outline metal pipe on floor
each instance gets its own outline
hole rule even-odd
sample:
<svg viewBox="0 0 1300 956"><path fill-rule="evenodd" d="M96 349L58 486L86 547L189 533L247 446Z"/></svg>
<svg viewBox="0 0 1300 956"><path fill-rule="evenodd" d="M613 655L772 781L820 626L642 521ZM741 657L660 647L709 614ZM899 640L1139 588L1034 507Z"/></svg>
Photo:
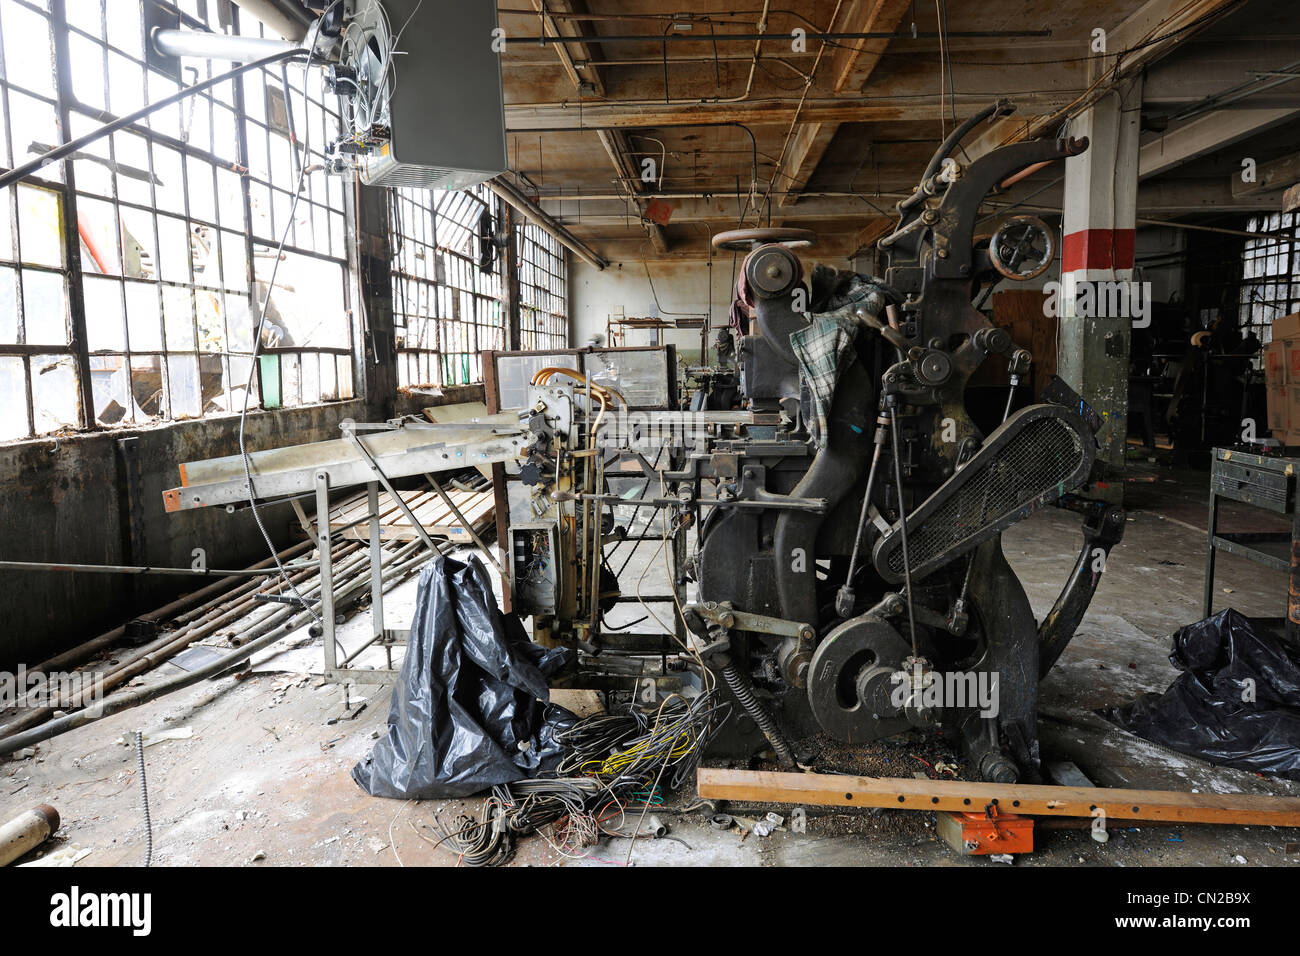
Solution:
<svg viewBox="0 0 1300 956"><path fill-rule="evenodd" d="M125 636L125 624L53 657L31 669L43 673L58 670L66 670L87 659L97 651L113 646ZM198 591L183 596L143 616L148 619L167 620L179 612L192 610L203 601L205 606L220 600L226 589L239 582L242 578L230 577L206 586ZM297 556L313 546L313 542L305 541L287 548L278 555L282 561ZM250 566L250 569L271 569L274 563L271 557Z"/></svg>
<svg viewBox="0 0 1300 956"><path fill-rule="evenodd" d="M48 804L41 804L15 817L0 827L0 867L8 865L44 842L57 831L60 825L60 818L56 809Z"/></svg>
<svg viewBox="0 0 1300 956"><path fill-rule="evenodd" d="M265 631L217 660L195 670L104 699L94 706L50 720L39 726L0 740L0 756L5 756L19 750L197 683L210 677L219 676L257 651L272 645L285 637L287 632L308 622L311 618L306 609L294 613L292 607L286 607L264 621ZM355 591L369 586L369 574L359 577L336 594L337 599L345 598ZM402 567L407 570L427 559L425 553ZM406 546L414 548L419 542L412 542Z"/></svg>
<svg viewBox="0 0 1300 956"><path fill-rule="evenodd" d="M128 655L125 659L102 675L95 685L97 693L112 690L131 678L164 662L187 648L196 641L211 634L253 609L257 603L250 598L223 611L213 620L199 622L163 636ZM79 694L65 702L28 709L9 723L0 726L0 738L5 738L42 722L61 710L85 707L85 702ZM292 575L296 583L310 578L310 569L301 569Z"/></svg>

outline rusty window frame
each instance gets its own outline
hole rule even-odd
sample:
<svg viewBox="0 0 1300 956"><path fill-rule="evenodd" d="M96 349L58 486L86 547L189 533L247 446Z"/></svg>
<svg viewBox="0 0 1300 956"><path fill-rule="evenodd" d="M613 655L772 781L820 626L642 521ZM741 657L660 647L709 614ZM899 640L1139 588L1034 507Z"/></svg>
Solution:
<svg viewBox="0 0 1300 956"><path fill-rule="evenodd" d="M505 204L483 184L456 191L407 188L395 191L389 219L392 256L393 309L398 345L398 383L400 387L472 385L483 381L482 352L505 348L504 270L499 258L488 273L479 268L478 221L485 208L492 214L494 223L501 223Z"/></svg>
<svg viewBox="0 0 1300 956"><path fill-rule="evenodd" d="M1272 336L1271 322L1280 317L1300 311L1300 240L1300 213L1263 213L1249 218L1246 227L1247 232L1268 232L1274 236L1245 240L1241 256L1242 270L1238 296L1239 326L1242 332L1254 331L1261 343L1270 343ZM1287 233L1292 238L1279 240L1277 233Z"/></svg>
<svg viewBox="0 0 1300 956"><path fill-rule="evenodd" d="M566 251L559 241L530 221L520 229L519 281L520 295L520 321L521 349L538 350L567 347L569 335L567 308L567 262Z"/></svg>
<svg viewBox="0 0 1300 956"><path fill-rule="evenodd" d="M3 439L35 438L49 429L34 428L32 377L35 356L71 357L77 401L76 427L91 430L109 426L94 420L97 372L114 361L124 368L126 407L120 425L175 417L171 377L177 362L191 362L184 368L198 394L196 418L210 414L201 389L205 363L218 362L228 401L222 412L237 411L252 353L231 339L233 314L249 315L244 335L250 344L255 248L274 248L280 237L258 234L248 215L250 177L240 174L247 152L244 102L244 76L157 115L177 114L179 127L149 118L7 190L7 217L11 243L19 232L18 190L44 188L57 192L65 250L60 268L21 263L17 244L12 259L0 259L0 269L59 274L63 279L68 342L57 347L29 346L20 331L14 343L0 346L0 362L22 358L26 423ZM46 18L52 45L52 97L6 79L0 42L0 102L6 165L22 160L24 143L14 143L7 105L10 87L43 103L69 138L114 118L110 64L124 64L140 75L140 99L157 99L159 76L151 77L140 46L122 40L124 24L143 43L142 8L115 0L71 7L60 0L45 5L28 0L0 0L0 40L6 7ZM309 176L295 218L307 222L288 241L285 252L317 260L339 270L341 305L336 347L263 347L255 386L261 405L261 378L269 365L315 363L317 390L304 395L301 389L283 405L347 399L355 394L356 363L350 305L356 285L346 245L348 228L355 220L352 190L335 177ZM161 276L160 220L172 229L181 222L188 243L196 226L207 230L216 248L210 257L218 272L199 276L190 255L183 255L183 270ZM313 86L305 104L301 75L270 67L290 93L298 125L311 121L313 154L318 157L337 113L320 87ZM153 276L126 276L120 219L124 212L148 226L144 232L153 253ZM156 356L161 415L133 417L132 358ZM143 349L132 351L127 294L146 296L141 287L150 286L158 312L158 333ZM80 236L87 223L78 203L104 214L114 264L105 271ZM185 28L206 29L209 16L215 21L219 0L188 0L168 4ZM180 169L178 206L160 205L156 156L161 150ZM218 348L205 348L199 328L199 294L215 301ZM71 63L89 50L100 58L104 89L86 97L84 71ZM103 342L102 314L93 307L113 302L120 313L120 339ZM118 186L125 166L147 183L147 194L123 195ZM226 64L185 60L186 78L220 72ZM174 337L186 326L177 322L169 339L167 304L188 316L189 336ZM203 211L194 208L193 181L209 180ZM128 145L141 150L144 161L134 165L116 154ZM235 200L223 204L221 176L236 177L238 186L226 190ZM253 29L240 31L238 10L233 11L236 32L267 34L253 17ZM90 308L82 300L88 288L99 292Z"/></svg>
<svg viewBox="0 0 1300 956"><path fill-rule="evenodd" d="M14 322L12 342L0 343L0 367L16 371L18 375L7 374L1 383L20 384L22 396L0 392L5 404L5 424L0 427L0 440L21 440L81 425L84 419L83 400L85 368L79 354L72 298L75 267L66 242L71 204L62 166L51 166L35 176L9 187L0 199L7 239L0 254L0 276L11 278ZM12 105L25 99L48 111L56 129L61 122L54 16L41 5L23 0L0 1L0 116L3 120L3 152L0 159L9 168L26 157L26 144L13 144L15 121ZM35 78L11 77L4 30L7 21L16 34L18 18L43 19L50 51L48 88ZM37 288L44 284L51 291L57 283L62 304L63 341L30 342ZM70 373L70 380L62 386L72 414L43 424L38 421L38 408L34 399L39 381L61 368ZM53 218L49 223L58 261L33 259L38 226L36 220L23 214L28 201L44 193L53 198ZM33 44L38 37L26 37Z"/></svg>

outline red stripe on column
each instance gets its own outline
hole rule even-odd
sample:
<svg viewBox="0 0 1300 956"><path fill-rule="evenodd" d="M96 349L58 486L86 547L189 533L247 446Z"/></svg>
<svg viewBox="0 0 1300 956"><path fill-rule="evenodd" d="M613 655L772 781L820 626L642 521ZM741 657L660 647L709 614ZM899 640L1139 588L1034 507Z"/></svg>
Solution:
<svg viewBox="0 0 1300 956"><path fill-rule="evenodd" d="M1132 269L1135 261L1135 229L1087 229L1065 235L1062 246L1062 272L1068 272L1087 269Z"/></svg>

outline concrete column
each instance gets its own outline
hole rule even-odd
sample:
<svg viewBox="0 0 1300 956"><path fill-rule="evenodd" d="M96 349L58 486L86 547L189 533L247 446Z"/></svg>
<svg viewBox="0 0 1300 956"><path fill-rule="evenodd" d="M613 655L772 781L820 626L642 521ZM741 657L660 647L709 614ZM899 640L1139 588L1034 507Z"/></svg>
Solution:
<svg viewBox="0 0 1300 956"><path fill-rule="evenodd" d="M1069 135L1089 137L1091 147L1080 156L1066 160L1059 305L1058 374L1087 401L1106 422L1098 434L1100 459L1105 463L1108 479L1098 496L1117 503L1122 501L1124 453L1126 439L1130 342L1133 323L1142 321L1136 307L1149 306L1149 298L1133 299L1139 291L1131 284L1134 266L1141 82L1139 77L1107 95L1070 123Z"/></svg>
<svg viewBox="0 0 1300 956"><path fill-rule="evenodd" d="M354 309L354 322L359 340L363 375L359 379L357 395L367 401L371 420L382 421L394 414L397 394L397 365L392 297L391 252L389 241L389 211L387 189L361 187L358 192L356 242L357 269L359 277L359 293L363 300L364 310ZM363 314L368 326L363 328Z"/></svg>

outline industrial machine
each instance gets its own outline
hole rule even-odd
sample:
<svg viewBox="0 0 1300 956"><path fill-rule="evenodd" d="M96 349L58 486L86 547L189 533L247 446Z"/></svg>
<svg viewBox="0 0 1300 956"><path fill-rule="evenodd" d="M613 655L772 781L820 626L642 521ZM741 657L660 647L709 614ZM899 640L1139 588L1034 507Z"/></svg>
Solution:
<svg viewBox="0 0 1300 956"><path fill-rule="evenodd" d="M331 487L369 484L372 551L378 552L377 488L399 499L389 479L474 464L493 469L501 562L511 611L531 618L536 642L572 646L577 668L559 679L585 687L630 688L648 703L665 694L728 696L733 717L708 738L713 751L745 757L769 748L787 766L813 763L819 734L855 745L913 730L942 730L961 745L972 772L989 782L1036 781L1041 777L1036 721L1038 685L1073 636L1125 524L1121 508L1083 496L1094 474L1100 417L1064 383L1053 379L1037 403L1012 411L1011 391L1000 421L981 429L963 400L970 375L985 362L1005 362L1013 391L1033 358L972 305L991 283L1040 275L1053 258L1052 230L1031 217L1012 217L987 238L974 235L980 203L1025 169L1083 152L1087 140L1042 140L1007 146L962 166L948 155L993 106L956 129L935 154L913 194L898 204L899 223L880 243L888 263L882 279L817 267L808 276L796 249L817 239L805 230L755 229L718 234L718 249L746 251L738 288L735 374L717 381L734 395L695 397L681 410L672 348L573 349L485 355L487 417L446 427L402 421L346 428L343 440L185 465L183 486L166 493L169 510L315 493L318 515L329 511ZM1082 514L1080 555L1051 612L1039 623L1001 547L1001 532L1048 504ZM640 634L610 619L617 606L634 602L660 625ZM330 605L323 616L328 675L349 679L335 664ZM372 641L391 649L406 637L376 616ZM644 590L651 568L667 592Z"/></svg>
<svg viewBox="0 0 1300 956"><path fill-rule="evenodd" d="M992 106L955 130L934 156L914 193L898 204L899 223L880 243L888 262L882 279L818 268L807 278L796 249L817 239L807 230L753 229L715 235L718 249L745 251L738 303L750 320L737 344L740 410L694 400L691 411L634 412L615 388L601 386L575 368L541 367L530 381L521 418L529 424L525 455L505 464L515 611L534 615L537 639L573 644L589 665L639 650L628 636L603 624L616 602L642 599L637 581L624 580L606 559L607 549L648 542L669 568L671 629L679 655L728 688L737 714L712 746L739 756L767 747L787 766L814 760L817 734L856 744L916 729L942 730L960 742L973 772L995 783L1041 779L1036 724L1038 684L1073 635L1125 525L1121 508L1081 496L1094 474L1100 418L1065 384L1055 379L1038 402L1013 413L1010 393L1002 420L982 431L962 400L969 377L985 362L1006 362L1014 389L1033 358L971 305L992 282L1040 275L1052 260L1054 238L1048 226L1028 216L1009 219L989 238L974 235L980 204L1017 172L1085 151L1087 140L1041 140L1004 147L963 166L950 156L964 135L999 108ZM1082 514L1080 558L1050 613L1039 623L1001 548L1001 532L1048 504ZM630 502L660 515L660 525L649 533L619 519ZM644 479L635 498L611 491L610 477L629 472ZM992 688L990 699L976 700L975 687Z"/></svg>

